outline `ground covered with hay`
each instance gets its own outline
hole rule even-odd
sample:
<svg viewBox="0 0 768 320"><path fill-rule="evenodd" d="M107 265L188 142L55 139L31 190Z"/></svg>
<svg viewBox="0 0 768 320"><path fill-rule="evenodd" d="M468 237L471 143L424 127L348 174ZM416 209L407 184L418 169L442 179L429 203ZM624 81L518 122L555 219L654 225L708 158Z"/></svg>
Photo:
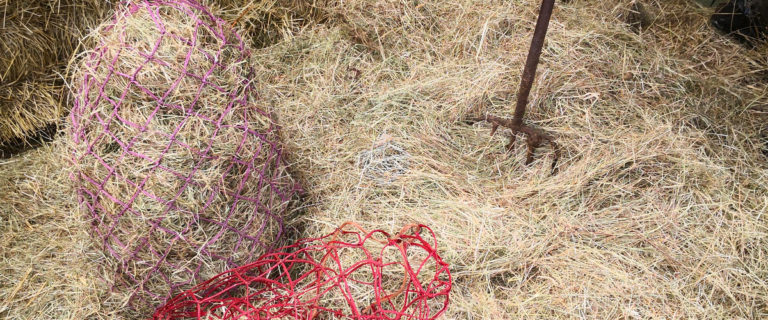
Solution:
<svg viewBox="0 0 768 320"><path fill-rule="evenodd" d="M222 13L230 22L245 12L239 23L256 42L252 57L260 100L273 108L293 171L306 192L298 217L289 222L308 237L327 234L345 221L356 221L367 229L397 230L407 223L421 222L435 229L442 258L450 264L454 283L446 319L580 318L670 319L697 318L758 319L768 317L768 145L768 60L764 46L749 51L708 27L708 12L687 1L644 1L646 23L633 24L629 1L573 1L557 3L526 119L555 135L563 150L557 175L550 175L551 149L541 149L532 165L524 166L524 151L506 154L504 131L491 138L489 125L471 124L464 120L475 113L510 116L515 92L536 16L538 1L352 1L298 5L292 1L276 1L246 12L233 6ZM101 259L78 212L65 137L0 164L0 318L112 318L118 311L103 307L106 290L95 267Z"/></svg>

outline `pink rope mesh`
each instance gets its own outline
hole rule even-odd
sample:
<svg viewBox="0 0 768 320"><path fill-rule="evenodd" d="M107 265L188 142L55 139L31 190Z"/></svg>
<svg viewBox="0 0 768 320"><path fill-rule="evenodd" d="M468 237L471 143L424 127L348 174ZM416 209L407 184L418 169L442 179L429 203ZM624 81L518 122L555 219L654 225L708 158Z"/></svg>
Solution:
<svg viewBox="0 0 768 320"><path fill-rule="evenodd" d="M274 168L285 167L282 152L277 140L277 126L271 125L267 131L252 128L247 112L240 111L245 120L238 124L228 124L222 120L246 106L249 111L271 119L268 113L253 106L251 80L241 77L241 90L230 92L216 84L213 74L229 71L232 64L241 64L249 54L239 35L229 29L228 23L214 16L204 7L192 0L147 1L141 0L124 4L125 16L116 15L114 24L103 30L113 32L118 20L143 11L151 16L159 38L152 48L135 48L125 41L113 60L104 59L105 52L115 44L101 43L83 64L88 71L106 67L108 74L101 79L86 71L79 86L71 115L73 140L79 147L74 153L75 167L89 165L108 173L103 177L94 177L79 171L73 175L80 201L91 219L94 237L109 256L117 261L119 270L127 270L139 264L152 264L148 273L135 276L128 273L120 275L127 285L137 289L131 299L138 298L153 305L192 285L207 266L202 261L180 264L169 263L169 254L180 244L191 247L190 253L225 262L230 269L269 251L275 244L262 240L265 225L277 225L277 239L284 232L282 218L286 206L263 202L260 195L247 194L244 190L247 183L258 183L258 190L267 189L283 203L287 203L297 190L295 184L282 181L282 171ZM212 185L200 192L198 210L179 212L178 201L188 190L203 186L192 178L202 170L207 162L220 156L211 150L212 142L225 128L231 132L233 128L239 132L229 143L237 145L236 153L225 155L229 164ZM212 34L221 45L217 52L200 52L192 45L203 39L187 39L166 31L166 23L159 12L170 8L183 11L194 23L195 36L204 30L207 36ZM144 213L134 205L138 198L162 204L166 210L159 216L145 221L148 232L135 239L117 233L128 216L140 217ZM148 64L175 72L181 71L182 77L168 84L164 93L147 87L138 74ZM154 110L145 122L136 123L122 116L121 110L130 107L125 103L126 97L138 93L153 101ZM178 138L183 126L193 121L202 122L215 129L203 147L191 146ZM167 36L190 44L184 63L156 54ZM203 92L216 92L228 95L229 102L217 109L218 113L208 114L196 111L203 107L197 105ZM146 187L159 172L171 173L178 181L179 188L164 196ZM199 84L195 98L182 104L164 101L182 82L195 80ZM117 168L128 159L138 159L151 164L145 177L138 180L120 173ZM191 158L186 172L166 165L165 153L172 148L185 151ZM174 131L155 130L149 123L170 110L182 115ZM226 212L220 212L219 219L201 215L221 192L232 199ZM136 146L144 141L162 136L163 153L150 155L141 153ZM126 55L140 55L146 62L128 73L114 66ZM209 249L223 238L236 239L231 251L246 251L245 255L236 257ZM113 79L126 78L129 83L118 97L105 93L105 88ZM196 243L188 239L188 233L202 226L215 230L205 242ZM107 183L128 185L136 189L132 194L111 194L104 188ZM207 70L187 63L193 53L206 55L211 63ZM171 289L167 292L159 292L146 288L149 280L162 279ZM246 207L254 208L247 219L236 224L232 222L233 214ZM179 226L165 218L172 213L193 216ZM225 49L240 53L233 63L226 65L221 62ZM114 129L123 126L139 133L128 138L114 134ZM246 158L238 157L244 147L257 152ZM87 134L96 126L104 132L94 139ZM109 201L121 208L117 213L104 207ZM100 112L106 100L112 110ZM116 153L120 155L105 159L104 152ZM112 150L104 151L103 145L112 146ZM157 245L155 239L168 239ZM239 178L232 182L235 170ZM175 278L186 279L176 283Z"/></svg>
<svg viewBox="0 0 768 320"><path fill-rule="evenodd" d="M444 313L448 305L452 281L448 266L438 254L434 231L423 225L407 226L395 237L381 230L366 232L356 224L346 223L329 235L319 238L301 240L296 243L260 257L256 262L225 272L174 298L155 312L154 319L340 319L435 319Z"/></svg>

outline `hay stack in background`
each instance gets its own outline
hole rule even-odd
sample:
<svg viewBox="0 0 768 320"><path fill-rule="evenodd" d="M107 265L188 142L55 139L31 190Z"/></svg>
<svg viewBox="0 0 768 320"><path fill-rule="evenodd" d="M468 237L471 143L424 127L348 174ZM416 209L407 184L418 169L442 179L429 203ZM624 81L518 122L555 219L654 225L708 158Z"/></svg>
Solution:
<svg viewBox="0 0 768 320"><path fill-rule="evenodd" d="M206 278L259 256L274 245L283 233L283 215L294 190L294 183L286 172L277 138L277 128L268 113L256 106L249 76L248 49L239 36L230 30L228 22L218 19L207 9L190 0L138 1L117 12L114 20L100 26L93 35L98 43L76 70L73 84L79 88L72 113L76 181L83 208L92 220L95 238L106 254L105 276L115 287L114 308L130 303L139 312L148 311L171 294L194 284L199 275Z"/></svg>
<svg viewBox="0 0 768 320"><path fill-rule="evenodd" d="M56 122L67 110L66 104L61 104L65 95L60 74L64 72L67 63L78 46L79 40L92 26L103 18L111 7L111 1L95 0L0 0L0 9L2 16L0 23L0 52L4 52L0 57L0 153L9 144L25 144L25 137L45 126Z"/></svg>

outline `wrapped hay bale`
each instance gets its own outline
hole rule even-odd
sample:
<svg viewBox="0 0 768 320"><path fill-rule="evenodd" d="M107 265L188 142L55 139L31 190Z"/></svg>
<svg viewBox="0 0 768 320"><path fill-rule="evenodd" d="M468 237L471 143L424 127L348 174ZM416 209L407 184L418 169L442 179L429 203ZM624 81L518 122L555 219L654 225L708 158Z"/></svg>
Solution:
<svg viewBox="0 0 768 320"><path fill-rule="evenodd" d="M0 56L0 153L11 144L24 144L25 137L45 126L54 123L64 115L66 104L62 104L63 82L58 74L63 73L70 58L78 46L79 40L95 22L100 20L111 7L110 2L101 0L0 0L0 9L3 15L0 25L0 49L4 54Z"/></svg>
<svg viewBox="0 0 768 320"><path fill-rule="evenodd" d="M175 292L193 285L200 276L208 277L257 257L272 248L283 233L283 216L296 186L286 171L278 142L277 127L268 113L255 105L255 97L249 77L248 52L242 39L229 28L228 23L215 17L208 9L191 0L136 1L119 10L114 19L98 28L94 35L98 43L76 70L73 83L79 87L71 114L76 184L83 208L91 219L95 238L106 253L106 276L114 287L113 303L130 303L134 310L146 311Z"/></svg>

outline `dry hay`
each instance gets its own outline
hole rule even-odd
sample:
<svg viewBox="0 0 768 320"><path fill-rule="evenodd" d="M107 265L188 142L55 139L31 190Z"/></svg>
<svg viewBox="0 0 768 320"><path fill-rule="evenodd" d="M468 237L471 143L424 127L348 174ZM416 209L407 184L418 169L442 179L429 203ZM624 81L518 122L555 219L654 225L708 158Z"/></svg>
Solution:
<svg viewBox="0 0 768 320"><path fill-rule="evenodd" d="M0 85L0 157L8 157L19 153L37 144L34 140L37 132L43 130L48 126L55 126L66 114L65 110L68 104L64 101L67 96L63 83L57 75L48 75L33 80L19 82L8 85Z"/></svg>
<svg viewBox="0 0 768 320"><path fill-rule="evenodd" d="M77 203L74 189L69 179L70 162L65 139L58 139L52 143L14 158L0 160L0 221L0 304L0 319L86 319L98 313L102 318L115 318L101 307L101 301L109 289L100 282L95 266L102 257L91 245L90 229L84 226L81 216L77 214Z"/></svg>
<svg viewBox="0 0 768 320"><path fill-rule="evenodd" d="M56 35L60 36L59 29L65 28L52 5L57 5L52 1L29 1L3 0L0 9L2 9L3 15L1 30L4 36L0 44L0 48L4 53L0 59L0 84L12 83L23 79L32 74L42 72L57 65L65 51L71 50L71 41L68 37L60 39L62 43L58 45Z"/></svg>
<svg viewBox="0 0 768 320"><path fill-rule="evenodd" d="M687 1L641 1L654 16L648 28L637 29L623 22L630 1L574 1L557 4L532 98L529 120L555 134L564 151L559 175L549 175L550 150L543 149L533 165L524 167L524 152L504 153L504 135L488 138L489 127L463 123L472 102L485 95L495 98L483 111L510 117L514 101L502 93L516 89L540 0L507 2L467 1L457 5L439 1L347 1L328 10L345 16L339 23L315 28L258 54L263 97L277 101L293 157L306 177L311 203L307 218L309 235L325 234L340 220L364 221L367 227L391 227L414 220L432 226L444 237L447 259L457 277L448 318L453 319L576 318L762 318L768 316L767 212L768 168L763 154L768 108L768 62L764 49L749 51L708 27L708 12ZM385 132L395 137L410 155L408 172L386 187L366 178L354 159Z"/></svg>
<svg viewBox="0 0 768 320"><path fill-rule="evenodd" d="M48 124L57 122L63 113L61 100L64 95L64 88L60 87L60 82L54 75L45 79L37 79L33 81L24 81L9 85L0 86L0 121L6 135L0 138L4 143L0 143L0 158L8 157L15 153L29 143L29 137L35 129L43 128Z"/></svg>
<svg viewBox="0 0 768 320"><path fill-rule="evenodd" d="M79 87L72 112L76 181L83 206L93 225L96 239L107 256L104 274L115 287L116 295L107 303L118 309L129 304L145 314L171 294L195 284L199 276L206 278L259 256L276 244L283 234L283 216L295 186L286 172L277 136L277 128L263 105L258 105L249 77L248 49L227 23L214 17L207 9L191 2L180 0L153 2L137 1L116 14L114 21L103 24L93 33L95 48L86 54L74 77L73 84Z"/></svg>
<svg viewBox="0 0 768 320"><path fill-rule="evenodd" d="M304 29L327 20L329 13L324 9L334 1L330 0L206 0L221 8L222 17L244 31L244 36L250 39L255 48L261 48L271 46L286 37L290 37Z"/></svg>
<svg viewBox="0 0 768 320"><path fill-rule="evenodd" d="M21 139L43 126L56 122L64 115L67 104L60 103L66 96L60 74L64 72L68 62L78 46L80 38L107 13L111 6L110 1L96 0L77 1L73 0L0 0L0 32L3 36L0 40L0 67L0 147L15 138Z"/></svg>
<svg viewBox="0 0 768 320"><path fill-rule="evenodd" d="M768 115L767 61L764 48L749 50L714 32L708 24L709 12L688 1L639 1L655 15L650 27L635 31L622 18L631 0L557 2L534 91L528 120L556 134L564 150L559 175L550 176L548 150L542 150L532 166L523 166L524 152L505 154L503 131L489 139L486 124L468 125L462 121L469 104L481 96L515 88L528 47L539 1L369 1L356 0L325 6L331 21L289 33L275 44L254 52L260 94L275 104L291 158L307 182L306 237L327 234L342 221L360 221L365 227L392 230L405 223L417 221L432 226L440 237L440 250L456 279L446 319L584 318L669 319L761 319L768 315L768 247L766 142ZM67 178L55 144L0 165L0 202L0 247L0 318L115 318L99 304L101 288L89 275L96 260L85 233L73 217L65 189L58 187ZM356 161L359 154L370 149L385 131L410 155L408 170L386 187L366 178ZM513 101L499 98L484 110L500 116L510 115Z"/></svg>

